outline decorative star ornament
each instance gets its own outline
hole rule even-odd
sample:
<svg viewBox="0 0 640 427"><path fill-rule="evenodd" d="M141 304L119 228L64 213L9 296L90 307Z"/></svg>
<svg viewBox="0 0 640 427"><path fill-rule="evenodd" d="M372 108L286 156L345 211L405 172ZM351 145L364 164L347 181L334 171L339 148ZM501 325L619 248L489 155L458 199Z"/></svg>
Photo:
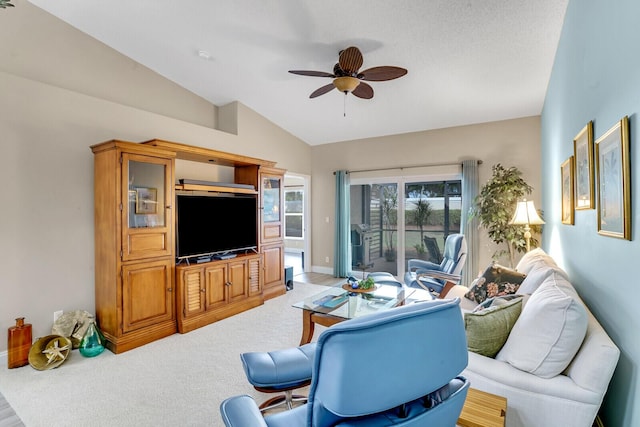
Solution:
<svg viewBox="0 0 640 427"><path fill-rule="evenodd" d="M67 350L71 347L68 344L63 347L59 347L59 340L56 339L53 343L53 345L49 344L46 349L41 352L46 355L47 359L47 365L48 365L57 361L64 360L66 356L62 352Z"/></svg>

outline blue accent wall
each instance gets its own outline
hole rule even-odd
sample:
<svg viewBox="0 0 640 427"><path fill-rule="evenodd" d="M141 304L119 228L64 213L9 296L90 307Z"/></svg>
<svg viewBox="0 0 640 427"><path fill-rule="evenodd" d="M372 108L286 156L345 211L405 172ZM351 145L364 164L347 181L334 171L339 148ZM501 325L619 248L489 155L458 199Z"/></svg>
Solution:
<svg viewBox="0 0 640 427"><path fill-rule="evenodd" d="M639 139L640 87L640 0L570 0L567 11L541 118L542 207L547 221L543 234L543 248L556 258L569 275L578 292L621 350L621 357L601 410L601 415L606 427L640 426L640 383L638 379L640 360L640 227L640 143ZM631 196L632 241L603 236L597 233L596 210L579 210L575 212L575 225L563 225L560 218L561 206L561 189L560 166L573 152L573 138L592 119L594 123L594 136L596 140L624 116L629 116L630 132Z"/></svg>

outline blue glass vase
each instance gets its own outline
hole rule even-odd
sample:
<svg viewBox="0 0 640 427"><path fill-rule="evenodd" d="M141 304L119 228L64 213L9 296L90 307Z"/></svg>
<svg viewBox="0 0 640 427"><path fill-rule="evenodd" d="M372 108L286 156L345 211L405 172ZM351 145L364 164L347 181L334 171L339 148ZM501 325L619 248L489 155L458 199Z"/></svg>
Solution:
<svg viewBox="0 0 640 427"><path fill-rule="evenodd" d="M104 339L98 328L95 323L96 322L91 322L84 335L80 343L79 351L83 356L88 357L92 357L96 356L100 354L104 351Z"/></svg>

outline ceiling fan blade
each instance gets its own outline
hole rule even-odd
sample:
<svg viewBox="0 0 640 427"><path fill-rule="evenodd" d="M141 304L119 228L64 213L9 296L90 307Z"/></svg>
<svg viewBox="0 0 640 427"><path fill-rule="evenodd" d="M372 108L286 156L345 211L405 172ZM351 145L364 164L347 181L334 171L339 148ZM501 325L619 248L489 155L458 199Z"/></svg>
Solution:
<svg viewBox="0 0 640 427"><path fill-rule="evenodd" d="M395 79L403 76L407 74L407 70L403 68L399 67L391 66L381 66L377 67L370 68L361 72L358 76L360 79L368 81L386 81Z"/></svg>
<svg viewBox="0 0 640 427"><path fill-rule="evenodd" d="M339 66L347 75L351 75L356 73L363 64L363 57L360 51L357 47L352 46L342 51L339 56Z"/></svg>
<svg viewBox="0 0 640 427"><path fill-rule="evenodd" d="M316 90L308 97L313 98L314 98L324 94L332 90L335 86L331 83L329 84L321 87Z"/></svg>
<svg viewBox="0 0 640 427"><path fill-rule="evenodd" d="M319 71L297 70L289 70L289 73L306 76L323 77L335 78L335 75L328 73Z"/></svg>
<svg viewBox="0 0 640 427"><path fill-rule="evenodd" d="M370 99L374 96L374 92L373 88L369 85L363 82L360 82L360 83L352 92L353 95L360 98L366 99Z"/></svg>

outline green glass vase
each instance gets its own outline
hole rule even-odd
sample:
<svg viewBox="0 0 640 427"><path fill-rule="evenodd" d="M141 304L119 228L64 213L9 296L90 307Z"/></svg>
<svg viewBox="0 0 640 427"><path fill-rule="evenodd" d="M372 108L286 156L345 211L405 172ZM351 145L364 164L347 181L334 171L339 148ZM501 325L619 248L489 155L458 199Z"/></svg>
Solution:
<svg viewBox="0 0 640 427"><path fill-rule="evenodd" d="M96 322L91 322L84 335L80 343L79 351L83 356L88 357L92 357L96 356L100 354L104 351L104 339L98 328L95 323Z"/></svg>

